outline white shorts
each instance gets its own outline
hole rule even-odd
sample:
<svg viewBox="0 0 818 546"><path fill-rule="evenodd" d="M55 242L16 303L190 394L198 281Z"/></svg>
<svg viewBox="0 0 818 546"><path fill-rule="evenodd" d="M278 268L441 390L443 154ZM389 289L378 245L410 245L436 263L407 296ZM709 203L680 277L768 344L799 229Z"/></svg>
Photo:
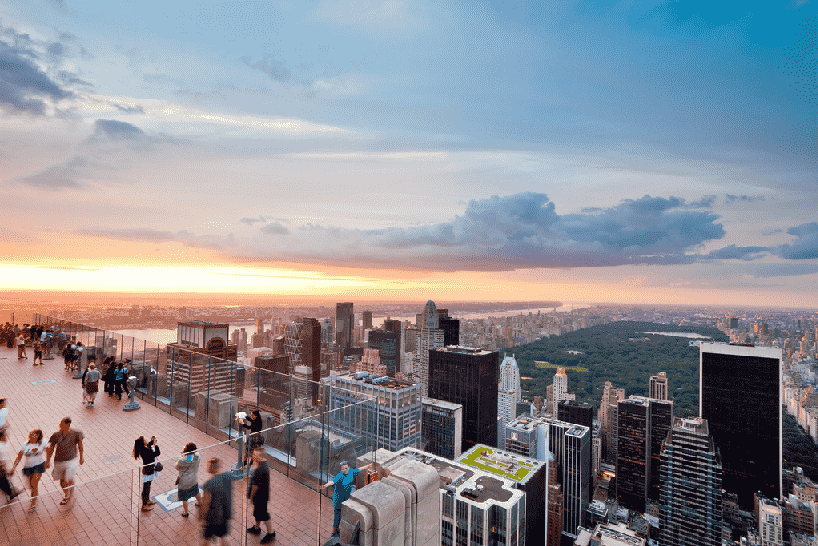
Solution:
<svg viewBox="0 0 818 546"><path fill-rule="evenodd" d="M73 481L79 466L79 461L77 457L68 461L55 461L53 464L53 469L52 476L55 481L64 480L69 482Z"/></svg>

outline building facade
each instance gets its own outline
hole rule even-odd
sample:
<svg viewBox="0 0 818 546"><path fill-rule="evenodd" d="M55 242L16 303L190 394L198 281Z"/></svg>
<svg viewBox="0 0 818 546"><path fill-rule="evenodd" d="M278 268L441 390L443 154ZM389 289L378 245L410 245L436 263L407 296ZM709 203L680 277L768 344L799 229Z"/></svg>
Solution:
<svg viewBox="0 0 818 546"><path fill-rule="evenodd" d="M386 374L390 377L395 377L396 372L400 371L400 367L399 342L400 334L379 330L370 330L368 338L368 345L370 349L375 349L379 351L380 361L386 368Z"/></svg>
<svg viewBox="0 0 818 546"><path fill-rule="evenodd" d="M342 357L347 355L351 346L353 341L354 319L354 304L350 302L336 303L336 319L335 323L336 339L336 344Z"/></svg>
<svg viewBox="0 0 818 546"><path fill-rule="evenodd" d="M676 419L661 453L662 460L660 481L661 485L659 524L660 545L665 546L720 546L722 537L722 496L721 483L722 469L719 453L709 432L707 421L700 418L690 419Z"/></svg>
<svg viewBox="0 0 818 546"><path fill-rule="evenodd" d="M668 380L665 372L660 372L656 375L650 377L649 384L649 397L654 399L663 400L668 400L668 395L669 391Z"/></svg>
<svg viewBox="0 0 818 546"><path fill-rule="evenodd" d="M720 343L700 343L700 417L707 420L714 441L721 453L724 476L723 489L738 495L739 506L748 511L753 505L753 495L759 490L765 498L780 498L782 479L782 349L735 345Z"/></svg>
<svg viewBox="0 0 818 546"><path fill-rule="evenodd" d="M429 397L463 405L463 420L462 451L466 451L476 444L497 445L498 378L499 372L498 352L455 346L429 350Z"/></svg>
<svg viewBox="0 0 818 546"><path fill-rule="evenodd" d="M450 459L454 459L460 456L462 444L463 412L462 405L429 398L422 398L422 413L421 446L424 451Z"/></svg>

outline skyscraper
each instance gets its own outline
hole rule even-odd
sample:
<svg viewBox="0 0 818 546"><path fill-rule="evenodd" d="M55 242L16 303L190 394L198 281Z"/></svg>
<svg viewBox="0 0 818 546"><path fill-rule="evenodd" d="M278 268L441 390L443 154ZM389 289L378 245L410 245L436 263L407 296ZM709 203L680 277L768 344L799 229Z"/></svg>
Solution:
<svg viewBox="0 0 818 546"><path fill-rule="evenodd" d="M707 420L714 443L721 453L723 472L722 486L728 492L737 494L740 507L745 510L752 510L754 493L759 491L767 498L780 498L782 474L782 383L781 349L717 343L701 343L700 348L700 417Z"/></svg>
<svg viewBox="0 0 818 546"><path fill-rule="evenodd" d="M500 379L498 393L498 443L499 447L503 448L505 444L503 434L504 434L505 426L516 418L516 404L521 398L520 375L518 366L513 354L510 358L506 353L499 369Z"/></svg>
<svg viewBox="0 0 818 546"><path fill-rule="evenodd" d="M650 398L661 400L668 400L668 380L665 372L659 372L658 375L652 376L650 377L649 390L649 394Z"/></svg>
<svg viewBox="0 0 818 546"><path fill-rule="evenodd" d="M598 419L601 425L600 432L602 440L602 460L616 464L617 430L617 407L618 401L626 399L624 389L614 389L611 381L606 381L604 387L603 395L598 413Z"/></svg>
<svg viewBox="0 0 818 546"><path fill-rule="evenodd" d="M549 409L550 413L556 418L558 413L558 403L564 400L575 400L575 395L568 392L568 379L564 368L558 368L553 380L551 406Z"/></svg>
<svg viewBox="0 0 818 546"><path fill-rule="evenodd" d="M349 302L336 304L336 320L335 324L336 334L336 341L341 357L346 356L352 344L354 324L354 316L353 303Z"/></svg>
<svg viewBox="0 0 818 546"><path fill-rule="evenodd" d="M386 366L386 372L389 377L395 377L395 373L399 370L399 334L378 330L370 330L368 338L368 345L370 349L377 349L380 354L380 360L382 365Z"/></svg>
<svg viewBox="0 0 818 546"><path fill-rule="evenodd" d="M590 436L591 440L591 456L588 461L589 467L586 471L588 476L587 484L588 488L588 502L592 501L594 486L592 476L594 475L593 470L593 408L590 404L577 402L574 400L566 400L559 403L558 407L557 416L558 420L569 423L581 425L588 428L591 432Z"/></svg>
<svg viewBox="0 0 818 546"><path fill-rule="evenodd" d="M463 405L463 418L462 451L465 452L476 444L497 445L498 378L499 372L498 353L480 349L455 346L429 350L429 397Z"/></svg>
<svg viewBox="0 0 818 546"><path fill-rule="evenodd" d="M627 400L618 402L618 417L617 482L617 498L622 506L644 512L648 498L658 501L660 477L659 473L661 446L672 426L673 402L641 397L632 396Z"/></svg>
<svg viewBox="0 0 818 546"><path fill-rule="evenodd" d="M700 418L690 419L676 419L662 451L659 542L663 546L720 546L722 530L722 468L718 449L709 433L707 421Z"/></svg>
<svg viewBox="0 0 818 546"><path fill-rule="evenodd" d="M372 319L372 311L366 310L362 314L362 327L364 330L373 328Z"/></svg>
<svg viewBox="0 0 818 546"><path fill-rule="evenodd" d="M423 450L448 459L454 459L460 456L462 444L463 414L463 409L462 405L429 398L422 398L422 415L421 444Z"/></svg>
<svg viewBox="0 0 818 546"><path fill-rule="evenodd" d="M444 346L459 345L459 339L460 321L449 317L439 317L439 327L444 333Z"/></svg>
<svg viewBox="0 0 818 546"><path fill-rule="evenodd" d="M421 316L421 327L416 348L415 369L413 372L417 380L422 385L423 395L427 396L436 397L429 394L429 352L434 349L444 346L444 333L439 327L439 318L434 301L429 300L427 303Z"/></svg>
<svg viewBox="0 0 818 546"><path fill-rule="evenodd" d="M650 420L648 399L640 397L632 397L629 399L618 402L618 419L617 423L618 437L616 468L616 496L620 506L640 512L645 512L645 501L648 488L649 469L648 460L648 455L650 447Z"/></svg>

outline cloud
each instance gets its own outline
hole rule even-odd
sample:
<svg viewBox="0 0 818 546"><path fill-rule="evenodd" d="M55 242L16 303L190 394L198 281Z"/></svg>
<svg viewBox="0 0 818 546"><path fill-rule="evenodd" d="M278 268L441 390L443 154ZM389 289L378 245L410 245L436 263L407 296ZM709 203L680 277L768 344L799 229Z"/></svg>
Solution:
<svg viewBox="0 0 818 546"><path fill-rule="evenodd" d="M292 70L286 64L270 55L266 55L253 62L250 57L244 55L241 59L248 67L258 70L267 75L270 79L287 87L298 87L305 95L312 95L319 91L343 94L351 93L355 86L350 82L340 78L344 71L332 66L325 66L315 70L312 65L301 65Z"/></svg>
<svg viewBox="0 0 818 546"><path fill-rule="evenodd" d="M70 159L29 176L18 178L17 181L23 184L42 190L55 191L69 189L82 189L85 185L83 180L89 177L89 160L80 156L75 156Z"/></svg>
<svg viewBox="0 0 818 546"><path fill-rule="evenodd" d="M279 223L260 227L262 233L271 231L282 236L273 239L263 237L242 249L247 257L275 259L338 265L366 263L379 266L437 270L512 270L522 268L598 267L631 264L659 264L688 263L696 259L688 253L706 241L723 238L725 232L713 212L690 210L684 199L644 197L634 200L626 200L614 207L559 216L554 205L545 194L526 192L514 195L470 201L464 213L447 222L416 227L394 227L372 230L354 230L308 224L284 234Z"/></svg>
<svg viewBox="0 0 818 546"><path fill-rule="evenodd" d="M129 123L113 120L99 119L95 121L94 138L126 139L131 140L144 136L144 132L139 128Z"/></svg>
<svg viewBox="0 0 818 546"><path fill-rule="evenodd" d="M279 223L275 222L272 222L260 228L261 232L266 234L281 235L286 235L290 233L288 229Z"/></svg>
<svg viewBox="0 0 818 546"><path fill-rule="evenodd" d="M706 258L723 260L728 259L737 259L746 261L750 261L758 258L761 254L766 253L771 251L770 247L751 246L745 247L739 247L734 244L713 251L706 255Z"/></svg>
<svg viewBox="0 0 818 546"><path fill-rule="evenodd" d="M730 194L725 194L725 203L730 204L736 201L749 202L765 201L765 196L754 196L742 195L738 196Z"/></svg>
<svg viewBox="0 0 818 546"><path fill-rule="evenodd" d="M111 239L129 242L159 243L174 242L180 243L187 247L206 248L216 250L227 250L235 245L234 236L230 234L226 236L212 235L196 235L186 230L174 232L166 230L158 230L147 228L136 228L114 229L96 228L77 230L73 232L78 235Z"/></svg>
<svg viewBox="0 0 818 546"><path fill-rule="evenodd" d="M33 60L39 57L33 50L8 43L0 38L0 108L11 112L38 115L46 115L49 105L74 97L74 93L63 87L46 74ZM16 42L27 41L28 35L15 34Z"/></svg>
<svg viewBox="0 0 818 546"><path fill-rule="evenodd" d="M114 103L113 106L119 111L126 114L144 114L145 112L143 107L139 105L133 106L125 106L118 104Z"/></svg>
<svg viewBox="0 0 818 546"><path fill-rule="evenodd" d="M818 223L812 222L802 224L788 229L787 234L795 236L795 240L790 244L781 245L777 250L778 255L785 259L796 260L818 259Z"/></svg>

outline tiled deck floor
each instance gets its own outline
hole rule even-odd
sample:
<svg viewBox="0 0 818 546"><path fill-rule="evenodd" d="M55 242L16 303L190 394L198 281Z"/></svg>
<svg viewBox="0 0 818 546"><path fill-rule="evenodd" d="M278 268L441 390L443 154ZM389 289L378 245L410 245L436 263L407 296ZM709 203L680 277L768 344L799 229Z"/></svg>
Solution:
<svg viewBox="0 0 818 546"><path fill-rule="evenodd" d="M59 506L62 493L47 471L40 483L40 498L36 512L28 514L29 497L28 490L19 497L19 501L0 509L0 545L26 546L55 545L193 545L202 543L201 528L191 502L191 518L181 518L182 508L167 511L158 504L151 512L141 513L139 495L141 484L132 480L137 464L131 456L133 441L139 435L156 436L162 452L160 458L166 467L154 483L151 493L154 498L175 488L176 473L173 464L186 443L193 440L200 449L209 445L201 457L219 456L226 466L236 462L237 452L227 444L220 444L213 438L143 401L138 412L122 412L126 399L120 402L101 392L94 408L85 408L80 382L65 371L61 356L35 367L30 364L33 352L29 347L29 359L18 361L16 351L0 347L0 394L9 400L9 456L13 459L32 428L42 428L46 438L56 431L61 417L72 416L72 427L84 432L85 463L78 472L75 499L66 506ZM271 495L270 510L277 535L275 545L314 546L328 541L332 517L331 500L275 471L271 471ZM244 534L253 507L245 500L246 480L233 481L234 512L230 544L239 546L259 544L259 536ZM23 484L19 465L11 482L19 488ZM200 485L208 479L204 462L200 466ZM42 380L55 380L50 383L31 384Z"/></svg>

